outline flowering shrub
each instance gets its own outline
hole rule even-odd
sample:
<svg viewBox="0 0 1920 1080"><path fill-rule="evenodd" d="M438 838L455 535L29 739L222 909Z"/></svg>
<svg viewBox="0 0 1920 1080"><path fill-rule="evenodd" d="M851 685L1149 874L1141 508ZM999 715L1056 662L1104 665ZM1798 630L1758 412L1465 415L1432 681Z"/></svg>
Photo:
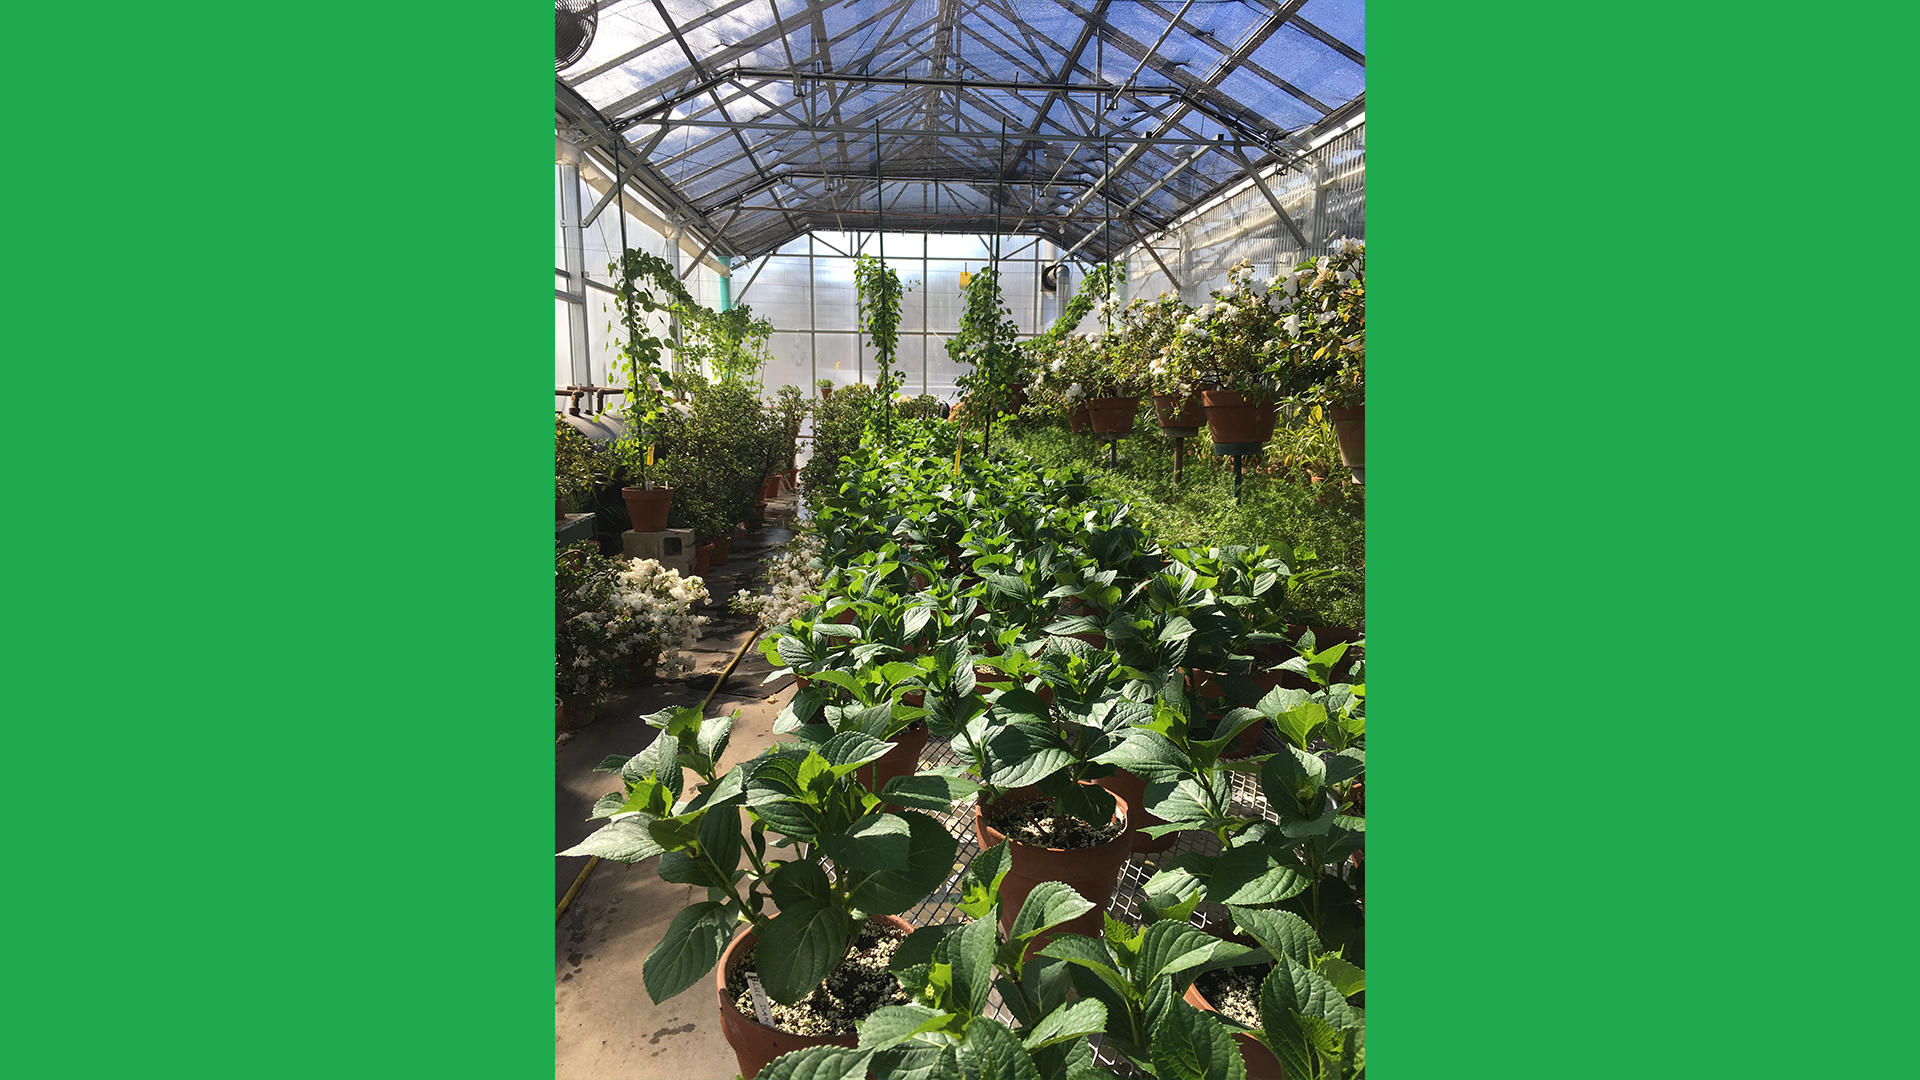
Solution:
<svg viewBox="0 0 1920 1080"><path fill-rule="evenodd" d="M1271 281L1256 279L1250 261L1243 260L1230 270L1227 285L1212 292L1212 299L1186 315L1180 324L1164 366L1155 376L1162 393L1185 393L1194 388L1237 391L1252 397L1272 399L1295 391L1284 378L1293 371L1285 364L1280 319L1284 310L1293 304L1290 275Z"/></svg>
<svg viewBox="0 0 1920 1080"><path fill-rule="evenodd" d="M1049 416L1056 416L1082 404L1091 397L1106 395L1100 387L1107 378L1101 352L1098 345L1081 335L1071 334L1042 344L1036 348L1036 369L1029 393L1030 405L1028 411Z"/></svg>
<svg viewBox="0 0 1920 1080"><path fill-rule="evenodd" d="M1305 262L1283 280L1282 290L1293 300L1282 320L1284 362L1292 367L1291 383L1324 403L1335 405L1364 405L1365 304L1364 297L1364 242L1341 237L1334 253Z"/></svg>
<svg viewBox="0 0 1920 1080"><path fill-rule="evenodd" d="M802 533L766 561L764 583L767 591L759 593L742 590L734 594L729 606L736 612L756 616L764 628L784 625L813 607L825 577L824 565L820 560L824 543L816 533Z"/></svg>
<svg viewBox="0 0 1920 1080"><path fill-rule="evenodd" d="M708 618L692 614L694 605L708 603L708 591L700 578L684 578L654 560L608 559L583 542L561 550L556 557L556 691L566 697L590 702L604 696L622 676L682 677L691 672L692 660L682 652L693 647Z"/></svg>
<svg viewBox="0 0 1920 1080"><path fill-rule="evenodd" d="M1122 374L1130 383L1126 393L1177 393L1183 396L1191 390L1190 386L1181 386L1170 370L1174 343L1186 316L1193 310L1171 293L1164 292L1154 300L1136 299L1120 313L1112 333L1112 349Z"/></svg>

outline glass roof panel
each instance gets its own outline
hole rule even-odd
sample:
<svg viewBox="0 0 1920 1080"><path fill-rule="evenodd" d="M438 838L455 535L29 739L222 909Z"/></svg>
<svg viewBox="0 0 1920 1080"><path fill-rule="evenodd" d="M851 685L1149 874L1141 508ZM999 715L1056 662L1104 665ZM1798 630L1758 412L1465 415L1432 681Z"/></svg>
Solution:
<svg viewBox="0 0 1920 1080"><path fill-rule="evenodd" d="M1329 107L1337 107L1359 95L1364 89L1364 72L1361 66L1298 28L1286 25L1253 53L1252 60Z"/></svg>
<svg viewBox="0 0 1920 1080"><path fill-rule="evenodd" d="M1365 53L1364 0L1310 0L1302 8L1300 13L1305 19L1361 53Z"/></svg>

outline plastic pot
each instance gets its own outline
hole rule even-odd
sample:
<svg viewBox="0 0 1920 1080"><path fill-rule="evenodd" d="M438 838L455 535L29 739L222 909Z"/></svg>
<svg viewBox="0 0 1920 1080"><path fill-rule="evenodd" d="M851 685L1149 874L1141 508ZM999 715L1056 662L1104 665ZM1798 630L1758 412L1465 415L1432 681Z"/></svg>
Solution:
<svg viewBox="0 0 1920 1080"><path fill-rule="evenodd" d="M1237 1031L1232 1034L1240 1050L1248 1080L1286 1080L1286 1074L1281 1064L1273 1054L1252 1035ZM1184 995L1185 1002L1197 1009L1208 1012L1218 1011L1195 985L1190 984Z"/></svg>
<svg viewBox="0 0 1920 1080"><path fill-rule="evenodd" d="M628 511L633 532L657 532L666 529L670 502L673 493L671 488L646 488L622 487L622 496Z"/></svg>
<svg viewBox="0 0 1920 1080"><path fill-rule="evenodd" d="M857 770L857 779L875 794L880 793L892 778L911 775L918 771L921 755L928 741L928 728L923 721L916 720L908 728L889 738L895 745L874 763Z"/></svg>
<svg viewBox="0 0 1920 1080"><path fill-rule="evenodd" d="M1121 770L1096 782L1134 810L1129 820L1128 836L1131 851L1137 853L1156 853L1165 851L1176 843L1177 833L1156 837L1141 833L1141 829L1167 823L1144 809L1144 790L1146 782L1131 772Z"/></svg>
<svg viewBox="0 0 1920 1080"><path fill-rule="evenodd" d="M719 1015L723 1035L734 1052L741 1077L754 1077L773 1060L783 1054L820 1045L855 1047L858 1043L857 1032L828 1036L794 1034L760 1024L756 1018L739 1010L727 988L727 973L737 968L739 959L757 938L751 927L744 927L723 953L715 970ZM912 924L895 916L880 915L871 920L896 928L903 934L911 934Z"/></svg>
<svg viewBox="0 0 1920 1080"><path fill-rule="evenodd" d="M1091 399L1088 403L1092 428L1098 434L1129 434L1133 427L1133 420L1139 401L1138 396L1117 396Z"/></svg>
<svg viewBox="0 0 1920 1080"><path fill-rule="evenodd" d="M1263 445L1271 439L1274 432L1278 409L1277 403L1270 401L1257 402L1236 391L1203 391L1201 395L1211 439L1216 444L1250 444Z"/></svg>
<svg viewBox="0 0 1920 1080"><path fill-rule="evenodd" d="M1129 831L1123 829L1115 838L1097 847L1078 849L1052 849L1010 840L1011 866L1001 886L1001 925L1009 931L1019 910L1031 890L1044 881L1063 881L1096 905L1092 910L1036 938L1029 955L1057 933L1077 933L1097 938L1102 932L1102 914L1115 892L1122 870L1132 853ZM977 840L982 851L1008 838L987 822L987 807L976 801L974 814ZM1116 795L1115 820L1128 821L1129 807L1123 796ZM1007 797L1016 800L1023 797L1017 793Z"/></svg>

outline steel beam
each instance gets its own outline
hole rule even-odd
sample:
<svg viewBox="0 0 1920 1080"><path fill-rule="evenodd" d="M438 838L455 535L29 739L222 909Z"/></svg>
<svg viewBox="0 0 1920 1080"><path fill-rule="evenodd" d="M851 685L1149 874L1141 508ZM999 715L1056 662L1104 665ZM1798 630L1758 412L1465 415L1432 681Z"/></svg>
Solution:
<svg viewBox="0 0 1920 1080"><path fill-rule="evenodd" d="M1247 175L1269 203L1278 218L1295 240L1301 250L1311 250L1312 245L1271 190L1254 162L1236 148L1231 153L1242 165Z"/></svg>

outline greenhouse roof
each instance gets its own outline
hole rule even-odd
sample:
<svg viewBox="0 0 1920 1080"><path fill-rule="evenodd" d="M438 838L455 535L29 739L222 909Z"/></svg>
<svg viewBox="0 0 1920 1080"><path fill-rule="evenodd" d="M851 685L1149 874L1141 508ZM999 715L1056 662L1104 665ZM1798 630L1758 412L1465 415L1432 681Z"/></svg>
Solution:
<svg viewBox="0 0 1920 1080"><path fill-rule="evenodd" d="M808 231L885 228L904 232L1038 232L1088 262L1118 254L1257 170L1292 162L1317 133L1349 120L1364 107L1364 0L614 0L597 4L597 29L587 52L556 77L556 111L562 136L616 159L616 167L722 257L757 257Z"/></svg>

